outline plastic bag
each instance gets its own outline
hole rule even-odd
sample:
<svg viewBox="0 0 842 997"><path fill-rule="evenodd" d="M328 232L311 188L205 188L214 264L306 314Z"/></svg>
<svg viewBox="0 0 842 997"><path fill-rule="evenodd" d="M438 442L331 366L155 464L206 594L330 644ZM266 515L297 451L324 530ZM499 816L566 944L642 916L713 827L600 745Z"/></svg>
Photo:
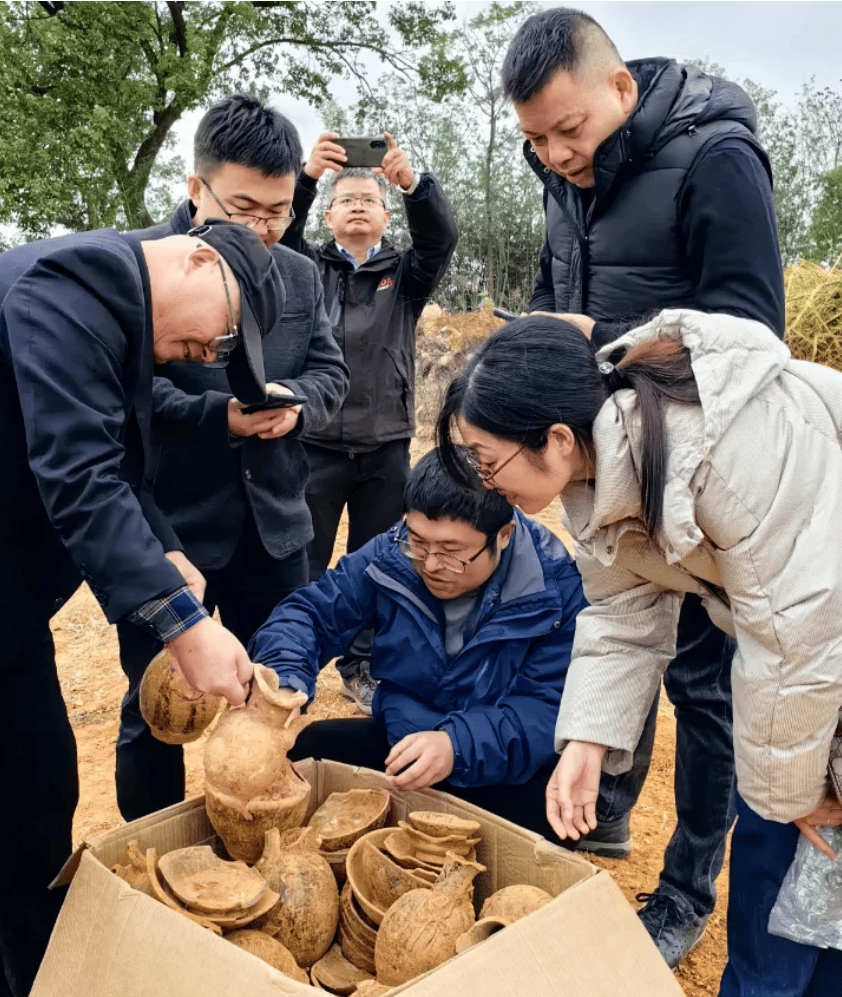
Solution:
<svg viewBox="0 0 842 997"><path fill-rule="evenodd" d="M768 929L770 933L801 943L823 948L842 948L842 827L815 827L816 832L837 852L835 860L827 857L801 834L792 864L786 875L769 918Z"/></svg>

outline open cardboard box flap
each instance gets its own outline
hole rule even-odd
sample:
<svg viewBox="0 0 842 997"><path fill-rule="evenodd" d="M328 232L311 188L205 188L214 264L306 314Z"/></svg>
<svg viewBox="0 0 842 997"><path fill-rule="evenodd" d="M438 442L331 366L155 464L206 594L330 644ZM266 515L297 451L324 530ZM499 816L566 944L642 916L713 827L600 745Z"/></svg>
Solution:
<svg viewBox="0 0 842 997"><path fill-rule="evenodd" d="M433 790L394 794L389 823L395 823L414 810L435 810L480 820L483 835L477 858L488 870L474 881L478 903L505 884L530 883L558 896L550 904L427 974L391 991L416 997L521 997L524 993L534 997L681 997L682 992L640 922L607 872L527 831L460 800ZM321 991L298 983L148 897L138 893L108 870L123 860L129 840L137 840L141 850L155 846L159 853L214 839L201 796L119 828L85 844L74 853L58 880L72 882L30 997L250 997L277 997L281 994L313 995ZM359 786L388 787L382 774L335 763L310 761L296 765L313 785L311 812L331 793Z"/></svg>

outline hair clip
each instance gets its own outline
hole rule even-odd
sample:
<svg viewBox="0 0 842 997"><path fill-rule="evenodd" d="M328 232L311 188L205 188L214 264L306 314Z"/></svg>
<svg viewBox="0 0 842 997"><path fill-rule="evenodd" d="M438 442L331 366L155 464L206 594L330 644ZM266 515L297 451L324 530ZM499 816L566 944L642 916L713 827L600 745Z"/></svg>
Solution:
<svg viewBox="0 0 842 997"><path fill-rule="evenodd" d="M615 369L615 365L608 361L605 361L598 364L598 370L603 376L607 376L611 374Z"/></svg>

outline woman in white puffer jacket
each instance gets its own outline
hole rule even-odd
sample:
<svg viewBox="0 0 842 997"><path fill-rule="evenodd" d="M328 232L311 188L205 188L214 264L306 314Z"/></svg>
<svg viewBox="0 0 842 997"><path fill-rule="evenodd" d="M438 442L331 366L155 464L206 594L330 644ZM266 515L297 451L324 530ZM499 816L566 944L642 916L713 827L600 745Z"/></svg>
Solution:
<svg viewBox="0 0 842 997"><path fill-rule="evenodd" d="M677 613L684 593L699 593L714 623L738 638L733 667L734 736L738 789L738 822L733 836L729 912L729 957L720 997L839 997L842 952L799 945L767 934L768 914L802 831L826 848L812 826L842 824L842 809L828 793L825 773L842 694L842 374L791 358L786 347L762 324L728 316L668 310L595 354L580 332L560 319L536 316L510 322L482 345L448 390L437 427L443 461L455 478L468 481L453 433L457 428L475 471L522 510L533 514L560 494L589 603L580 616L556 731L561 758L548 790L548 816L559 834L575 839L592 828L601 766L612 773L627 768L663 670L674 654Z"/></svg>

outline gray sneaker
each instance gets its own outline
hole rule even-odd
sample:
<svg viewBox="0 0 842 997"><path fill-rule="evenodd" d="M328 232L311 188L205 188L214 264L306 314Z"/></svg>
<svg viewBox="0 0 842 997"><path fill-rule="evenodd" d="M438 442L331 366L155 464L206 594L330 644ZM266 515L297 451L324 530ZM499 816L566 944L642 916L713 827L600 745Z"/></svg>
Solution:
<svg viewBox="0 0 842 997"><path fill-rule="evenodd" d="M611 821L599 821L597 827L578 840L575 850L597 855L607 858L625 858L630 854L632 846L632 840L629 827L629 814L627 813Z"/></svg>
<svg viewBox="0 0 842 997"><path fill-rule="evenodd" d="M377 683L370 675L367 669L364 668L347 677L342 677L340 691L343 696L354 701L361 712L371 716L373 696L377 688Z"/></svg>
<svg viewBox="0 0 842 997"><path fill-rule="evenodd" d="M700 916L686 897L664 891L657 891L653 893L638 893L635 899L645 904L637 913L670 969L675 969L688 953L700 945L706 929L708 915Z"/></svg>

